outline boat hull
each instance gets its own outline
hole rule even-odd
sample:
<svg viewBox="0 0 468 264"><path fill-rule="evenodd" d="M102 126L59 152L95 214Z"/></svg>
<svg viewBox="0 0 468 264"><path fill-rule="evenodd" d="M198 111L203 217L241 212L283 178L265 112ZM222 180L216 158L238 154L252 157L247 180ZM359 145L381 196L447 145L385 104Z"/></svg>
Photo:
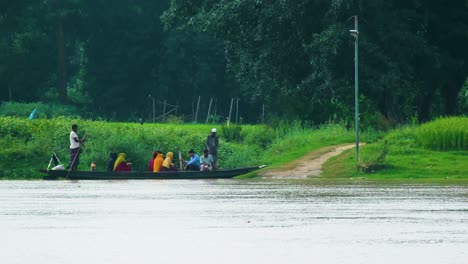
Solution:
<svg viewBox="0 0 468 264"><path fill-rule="evenodd" d="M245 168L229 169L225 170L209 171L202 172L198 171L161 172L156 173L150 172L109 172L87 171L43 171L41 172L48 174L42 178L45 180L56 180L62 178L72 180L136 180L159 179L222 179L231 178L257 170L261 167L247 167Z"/></svg>

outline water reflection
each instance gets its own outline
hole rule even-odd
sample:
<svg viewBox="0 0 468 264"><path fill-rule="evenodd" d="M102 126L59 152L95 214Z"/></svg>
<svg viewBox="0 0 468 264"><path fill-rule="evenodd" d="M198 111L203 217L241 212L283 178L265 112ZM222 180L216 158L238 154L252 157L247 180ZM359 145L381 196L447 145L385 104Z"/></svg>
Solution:
<svg viewBox="0 0 468 264"><path fill-rule="evenodd" d="M232 263L443 263L466 263L468 244L468 191L466 185L382 184L363 183L355 184L338 184L304 181L243 181L235 180L179 181L166 181L50 182L0 182L0 258L3 263Z"/></svg>

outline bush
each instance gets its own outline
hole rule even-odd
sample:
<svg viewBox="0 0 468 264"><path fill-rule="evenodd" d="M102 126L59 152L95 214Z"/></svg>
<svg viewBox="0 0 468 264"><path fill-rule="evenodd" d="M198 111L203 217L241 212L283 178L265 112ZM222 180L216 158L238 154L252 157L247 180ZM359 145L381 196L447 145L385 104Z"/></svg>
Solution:
<svg viewBox="0 0 468 264"><path fill-rule="evenodd" d="M244 138L244 143L247 145L254 145L259 146L264 149L265 149L272 143L276 136L275 130L267 126L256 126L255 129L249 130L248 133L242 133L242 137Z"/></svg>
<svg viewBox="0 0 468 264"><path fill-rule="evenodd" d="M360 151L360 159L358 165L358 169L366 173L369 173L385 168L386 166L385 160L388 153L388 142L385 140L381 142L373 145L366 146L365 151Z"/></svg>
<svg viewBox="0 0 468 264"><path fill-rule="evenodd" d="M238 142L242 141L242 134L241 136L242 127L238 125L223 125L221 129L221 135L226 141L231 142Z"/></svg>

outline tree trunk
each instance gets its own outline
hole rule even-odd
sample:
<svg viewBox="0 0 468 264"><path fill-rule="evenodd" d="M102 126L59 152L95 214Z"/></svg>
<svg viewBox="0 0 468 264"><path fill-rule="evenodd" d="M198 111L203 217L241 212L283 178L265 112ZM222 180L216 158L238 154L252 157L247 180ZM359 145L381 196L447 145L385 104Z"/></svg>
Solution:
<svg viewBox="0 0 468 264"><path fill-rule="evenodd" d="M8 95L9 101L13 101L13 90L11 86L12 85L8 85Z"/></svg>
<svg viewBox="0 0 468 264"><path fill-rule="evenodd" d="M57 64L58 68L57 77L57 90L59 97L60 102L67 103L68 99L67 97L66 64L66 52L64 32L63 26L63 22L60 16L58 17L57 34ZM58 7L61 8L61 5Z"/></svg>
<svg viewBox="0 0 468 264"><path fill-rule="evenodd" d="M442 93L444 105L444 115L454 115L458 114L459 110L458 99L458 95L463 86L466 77L461 74L457 74L455 75L449 75L447 79L448 83L443 87Z"/></svg>
<svg viewBox="0 0 468 264"><path fill-rule="evenodd" d="M418 108L418 118L420 122L426 122L430 120L431 114L431 109L434 98L435 93L439 85L439 83L435 81L428 81L426 84L426 91L422 91L425 93L421 95L421 96Z"/></svg>

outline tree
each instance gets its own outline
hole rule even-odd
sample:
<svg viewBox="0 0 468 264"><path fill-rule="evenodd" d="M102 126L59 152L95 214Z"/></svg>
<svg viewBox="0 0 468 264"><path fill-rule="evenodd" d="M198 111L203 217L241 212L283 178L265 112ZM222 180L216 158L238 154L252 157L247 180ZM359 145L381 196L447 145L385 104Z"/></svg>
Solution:
<svg viewBox="0 0 468 264"><path fill-rule="evenodd" d="M347 21L350 16L358 15L362 18L361 31L361 91L369 106L369 115L376 111L383 113L387 118L402 121L417 113L421 120L426 120L431 116L439 114L452 114L456 112L456 96L468 74L467 68L468 56L462 46L468 43L467 25L468 9L466 1L458 0L447 3L434 0L430 1L340 1L304 0L292 2L270 0L264 1L237 0L233 1L180 0L174 1L162 17L166 27L195 27L227 42L229 50L228 56L229 66L246 93L259 97L266 96L274 103L291 114L319 122L335 117L342 119L351 118L352 98L352 41L347 31L353 26ZM436 94L440 96L442 108L433 107L438 101Z"/></svg>

